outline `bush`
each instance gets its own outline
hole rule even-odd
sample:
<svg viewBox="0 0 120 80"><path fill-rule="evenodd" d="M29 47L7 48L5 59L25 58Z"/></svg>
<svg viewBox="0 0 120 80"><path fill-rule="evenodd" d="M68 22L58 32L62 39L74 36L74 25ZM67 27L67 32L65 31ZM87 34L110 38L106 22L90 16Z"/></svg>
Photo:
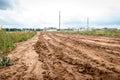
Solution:
<svg viewBox="0 0 120 80"><path fill-rule="evenodd" d="M12 63L9 57L5 56L3 56L0 63L0 66L5 66L3 67L10 66L12 65Z"/></svg>

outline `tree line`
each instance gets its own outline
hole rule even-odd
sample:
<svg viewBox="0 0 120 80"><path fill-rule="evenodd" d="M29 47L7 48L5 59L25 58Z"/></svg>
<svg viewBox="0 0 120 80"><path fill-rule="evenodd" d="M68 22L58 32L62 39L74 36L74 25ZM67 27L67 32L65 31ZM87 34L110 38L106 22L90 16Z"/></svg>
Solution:
<svg viewBox="0 0 120 80"><path fill-rule="evenodd" d="M12 32L10 31L43 31L43 29L37 28L38 29L30 28L21 28L23 29L15 28L2 28L2 30L8 31Z"/></svg>

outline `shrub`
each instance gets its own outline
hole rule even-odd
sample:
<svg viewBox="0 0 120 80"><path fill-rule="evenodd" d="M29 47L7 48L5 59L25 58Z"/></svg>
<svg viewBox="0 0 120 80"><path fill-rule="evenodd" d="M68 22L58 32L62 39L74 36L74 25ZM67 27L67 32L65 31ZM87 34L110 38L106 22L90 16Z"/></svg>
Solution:
<svg viewBox="0 0 120 80"><path fill-rule="evenodd" d="M0 63L0 66L4 66L4 67L12 65L12 63L9 57L5 56L3 56Z"/></svg>

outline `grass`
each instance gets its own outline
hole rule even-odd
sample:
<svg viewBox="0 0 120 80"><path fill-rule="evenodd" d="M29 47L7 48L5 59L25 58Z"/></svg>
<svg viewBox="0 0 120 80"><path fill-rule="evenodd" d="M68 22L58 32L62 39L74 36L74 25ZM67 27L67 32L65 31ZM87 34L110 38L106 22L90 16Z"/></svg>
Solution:
<svg viewBox="0 0 120 80"><path fill-rule="evenodd" d="M16 46L16 43L23 41L25 41L30 38L34 36L36 33L37 32L7 32L4 30L0 30L0 58L3 54L4 55L9 51L13 50Z"/></svg>
<svg viewBox="0 0 120 80"><path fill-rule="evenodd" d="M88 35L102 36L116 37L120 37L120 30L93 30L91 31L58 31L61 33L74 34Z"/></svg>

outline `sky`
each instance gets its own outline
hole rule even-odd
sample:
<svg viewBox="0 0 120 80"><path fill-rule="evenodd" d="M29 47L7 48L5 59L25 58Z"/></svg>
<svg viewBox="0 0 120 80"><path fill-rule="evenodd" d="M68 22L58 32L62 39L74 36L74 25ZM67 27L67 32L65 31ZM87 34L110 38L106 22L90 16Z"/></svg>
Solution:
<svg viewBox="0 0 120 80"><path fill-rule="evenodd" d="M58 28L59 24L59 10L61 13L61 27L64 28L86 28L87 18L89 18L89 27L94 28L102 28L106 27L111 28L120 28L120 0L0 0L0 25L3 25L4 27L15 28L13 27L20 28L39 28L50 27L54 27Z"/></svg>

